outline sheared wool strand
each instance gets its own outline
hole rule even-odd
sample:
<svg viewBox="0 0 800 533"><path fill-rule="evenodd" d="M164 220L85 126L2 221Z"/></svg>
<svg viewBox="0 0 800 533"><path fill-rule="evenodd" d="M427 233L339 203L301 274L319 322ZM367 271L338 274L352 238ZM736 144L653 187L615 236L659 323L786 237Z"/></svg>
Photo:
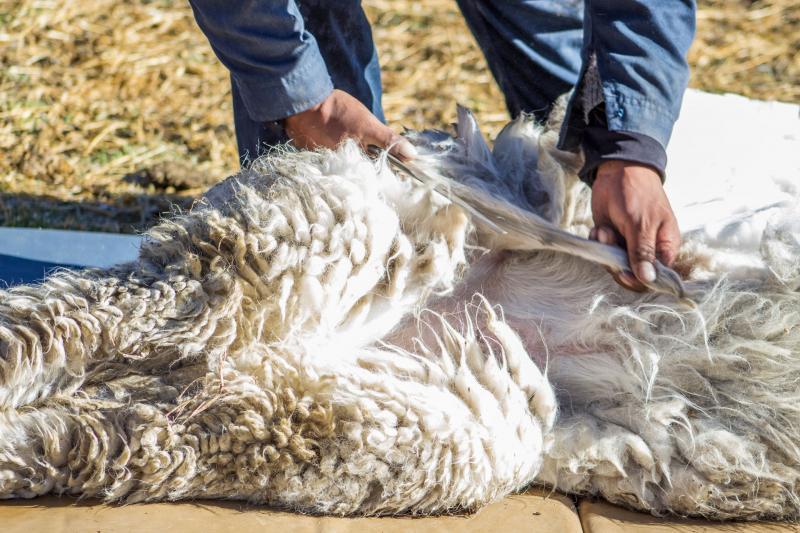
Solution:
<svg viewBox="0 0 800 533"><path fill-rule="evenodd" d="M366 157L348 142L336 151L300 152L279 149L212 189L192 211L169 220L149 231L137 261L105 270L61 271L41 283L0 292L0 498L13 498L58 493L132 502L192 498L237 498L311 512L342 514L430 513L476 508L536 481L570 493L595 494L639 510L720 518L799 518L800 404L796 384L800 375L800 230L790 213L765 231L756 267L747 276L728 277L710 267L687 285L698 306L692 309L668 296L625 292L596 264L564 253L504 250L446 198ZM422 152L417 165L488 192L580 235L588 231L588 193L576 178L580 157L555 150L559 116L541 128L524 116L509 124L490 150L470 114L460 111L457 138L434 131L409 135ZM689 247L680 260L691 267L696 249Z"/></svg>

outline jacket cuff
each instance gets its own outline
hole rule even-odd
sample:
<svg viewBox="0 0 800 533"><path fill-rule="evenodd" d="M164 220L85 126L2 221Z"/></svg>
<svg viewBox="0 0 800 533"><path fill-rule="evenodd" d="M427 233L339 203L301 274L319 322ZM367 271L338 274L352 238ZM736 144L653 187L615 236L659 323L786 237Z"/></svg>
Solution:
<svg viewBox="0 0 800 533"><path fill-rule="evenodd" d="M307 48L296 62L294 67L282 76L256 77L232 72L232 77L237 86L243 102L250 118L255 121L276 121L307 110L325 100L333 92L334 87L322 56L314 43L314 47Z"/></svg>
<svg viewBox="0 0 800 533"><path fill-rule="evenodd" d="M665 177L665 172L667 161L667 155L664 146L657 140L643 133L627 131L610 131L606 122L604 105L600 104L589 114L587 127L583 132L581 143L584 154L584 165L579 172L579 178L591 187L595 179L597 169L602 162L610 160L623 160L643 164L651 167L658 173L663 184Z"/></svg>
<svg viewBox="0 0 800 533"><path fill-rule="evenodd" d="M579 174L580 179L591 187L595 179L597 169L602 162L610 160L623 160L643 164L651 167L658 173L663 184L665 177L665 172L667 160L667 155L665 150L658 141L646 135L640 133L611 131L598 127L590 127L584 132L583 143L583 149L585 157L584 165Z"/></svg>

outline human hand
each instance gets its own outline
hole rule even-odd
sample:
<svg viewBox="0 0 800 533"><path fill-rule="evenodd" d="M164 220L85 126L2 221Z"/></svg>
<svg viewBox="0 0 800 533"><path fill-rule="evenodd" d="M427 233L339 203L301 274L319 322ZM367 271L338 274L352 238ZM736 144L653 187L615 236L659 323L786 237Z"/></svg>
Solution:
<svg viewBox="0 0 800 533"><path fill-rule="evenodd" d="M595 226L589 237L605 244L616 244L626 249L635 277L625 274L616 277L618 282L629 289L641 291L646 290L644 283L656 280L656 271L653 263L657 259L667 266L673 263L680 245L680 235L678 224L658 175L652 168L641 164L618 160L610 160L602 163L598 168L596 178L592 188L592 209Z"/></svg>
<svg viewBox="0 0 800 533"><path fill-rule="evenodd" d="M343 91L335 89L325 100L312 108L285 119L285 130L295 146L302 149L311 149L321 146L333 149L347 138L353 138L365 151L370 144L388 149L394 155L402 159L413 159L417 152L412 144L385 125L372 114L360 101Z"/></svg>

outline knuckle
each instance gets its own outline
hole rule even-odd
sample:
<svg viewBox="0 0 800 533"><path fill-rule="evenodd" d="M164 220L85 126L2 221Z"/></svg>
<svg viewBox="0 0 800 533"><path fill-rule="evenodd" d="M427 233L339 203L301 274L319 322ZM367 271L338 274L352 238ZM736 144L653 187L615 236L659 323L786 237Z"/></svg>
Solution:
<svg viewBox="0 0 800 533"><path fill-rule="evenodd" d="M655 248L652 243L646 242L640 242L635 245L633 252L637 260L644 261L651 261L655 259Z"/></svg>
<svg viewBox="0 0 800 533"><path fill-rule="evenodd" d="M656 252L660 255L670 254L673 252L674 248L671 244L665 243L661 243L663 244L659 244L656 248Z"/></svg>

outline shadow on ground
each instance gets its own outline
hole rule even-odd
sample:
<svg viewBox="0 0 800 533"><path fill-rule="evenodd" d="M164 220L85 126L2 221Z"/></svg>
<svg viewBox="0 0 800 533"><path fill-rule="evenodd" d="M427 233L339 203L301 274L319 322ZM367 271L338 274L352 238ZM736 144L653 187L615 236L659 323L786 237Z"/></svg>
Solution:
<svg viewBox="0 0 800 533"><path fill-rule="evenodd" d="M195 200L221 178L204 175L191 166L175 162L163 162L134 171L120 177L118 183L110 187L92 187L87 190L89 198L66 199L56 189L50 194L33 194L20 190L10 190L0 191L0 226L15 227L29 227L121 233L140 233L157 223L162 216L189 209Z"/></svg>
<svg viewBox="0 0 800 533"><path fill-rule="evenodd" d="M140 233L157 223L162 216L188 210L196 199L191 196L164 193L158 194L119 194L105 201L67 201L45 196L38 196L19 193L0 193L0 226L29 227L45 227L49 228L120 233Z"/></svg>

